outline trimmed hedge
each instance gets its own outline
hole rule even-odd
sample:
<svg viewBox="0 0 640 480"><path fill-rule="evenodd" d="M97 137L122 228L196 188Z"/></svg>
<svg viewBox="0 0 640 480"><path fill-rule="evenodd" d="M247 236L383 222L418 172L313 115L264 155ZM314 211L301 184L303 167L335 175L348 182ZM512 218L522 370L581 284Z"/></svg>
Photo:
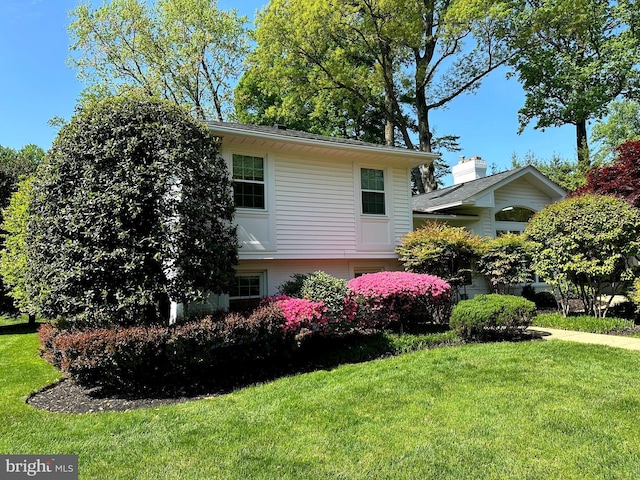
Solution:
<svg viewBox="0 0 640 480"><path fill-rule="evenodd" d="M156 389L169 386L179 389L200 384L223 383L235 376L244 374L258 363L273 356L286 354L290 345L283 333L284 318L280 309L274 305L264 305L247 318L233 313L222 318L206 317L200 320L169 326L153 326L106 328L83 330L60 330L49 324L44 325L38 330L44 358L83 386L100 386L111 390L127 392Z"/></svg>
<svg viewBox="0 0 640 480"><path fill-rule="evenodd" d="M490 294L486 295L478 295L472 299L459 302L453 309L450 320L450 327L466 340L479 339L492 335L510 336L523 332L531 323L536 313L536 307L534 303L521 297L509 295Z"/></svg>

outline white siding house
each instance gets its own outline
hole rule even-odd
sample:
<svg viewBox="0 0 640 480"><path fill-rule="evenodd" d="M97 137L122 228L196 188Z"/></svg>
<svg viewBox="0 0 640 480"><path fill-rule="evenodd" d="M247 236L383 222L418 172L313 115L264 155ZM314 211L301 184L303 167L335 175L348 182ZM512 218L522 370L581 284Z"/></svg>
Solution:
<svg viewBox="0 0 640 480"><path fill-rule="evenodd" d="M269 127L210 122L209 129L221 142L221 154L227 162L234 184L239 245L238 283L229 297L211 297L206 308L228 307L229 303L254 299L275 294L278 287L296 273L307 273L322 270L336 277L348 279L362 273L401 269L395 249L401 238L413 228L410 182L411 167L431 163L437 155L400 148L309 134L277 126Z"/></svg>
<svg viewBox="0 0 640 480"><path fill-rule="evenodd" d="M493 238L508 232L521 233L525 228L531 216L549 204L559 201L566 195L566 191L550 180L531 165L492 175L486 176L487 163L478 156L467 159L463 159L452 169L454 184L449 187L413 197L413 207L414 229L420 228L425 222L434 221L444 222L454 227L463 227L480 236ZM488 292L488 286L482 277L474 276L472 285L466 286L466 294L471 297L476 294ZM534 282L534 287L545 288L546 284Z"/></svg>

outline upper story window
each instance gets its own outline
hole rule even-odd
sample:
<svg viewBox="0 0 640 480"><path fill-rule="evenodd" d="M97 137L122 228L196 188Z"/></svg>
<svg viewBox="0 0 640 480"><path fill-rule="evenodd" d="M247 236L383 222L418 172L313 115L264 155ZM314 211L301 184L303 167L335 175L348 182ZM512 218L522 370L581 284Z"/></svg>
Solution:
<svg viewBox="0 0 640 480"><path fill-rule="evenodd" d="M232 159L232 172L234 196L235 203L237 208L265 209L265 191L264 158L252 156L233 154Z"/></svg>
<svg viewBox="0 0 640 480"><path fill-rule="evenodd" d="M379 169L361 168L361 184L362 206L362 214L384 215L386 213L385 208L384 175L384 171Z"/></svg>

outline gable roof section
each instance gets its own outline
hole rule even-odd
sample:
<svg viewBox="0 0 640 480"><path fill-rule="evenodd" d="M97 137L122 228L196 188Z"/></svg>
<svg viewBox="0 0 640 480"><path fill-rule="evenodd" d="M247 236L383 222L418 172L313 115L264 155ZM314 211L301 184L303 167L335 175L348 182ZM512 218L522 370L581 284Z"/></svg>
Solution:
<svg viewBox="0 0 640 480"><path fill-rule="evenodd" d="M533 166L526 166L500 173L419 195L414 196L412 200L414 212L430 213L461 205L474 205L476 198L501 187L519 178L526 177L536 187L552 198L559 199L565 195L566 191L549 179Z"/></svg>
<svg viewBox="0 0 640 480"><path fill-rule="evenodd" d="M391 160L395 159L414 166L432 163L439 155L426 152L350 139L318 135L276 126L272 127L256 125L250 125L226 122L209 121L207 124L212 133L221 137L232 136L238 141L254 144L257 140L265 143L282 142L297 146L299 150L307 150L330 149L343 151L362 156L370 156L387 157Z"/></svg>

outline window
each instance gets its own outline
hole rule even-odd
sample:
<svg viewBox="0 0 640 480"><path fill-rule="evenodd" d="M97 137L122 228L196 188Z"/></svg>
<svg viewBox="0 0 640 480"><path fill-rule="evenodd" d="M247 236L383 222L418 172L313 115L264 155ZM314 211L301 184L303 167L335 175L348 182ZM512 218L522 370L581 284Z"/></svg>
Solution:
<svg viewBox="0 0 640 480"><path fill-rule="evenodd" d="M384 173L384 170L365 168L361 168L362 214L385 215Z"/></svg>
<svg viewBox="0 0 640 480"><path fill-rule="evenodd" d="M240 312L249 311L256 308L264 295L265 281L265 273L236 273L236 283L231 288L229 296L229 310L235 312Z"/></svg>
<svg viewBox="0 0 640 480"><path fill-rule="evenodd" d="M261 274L253 274L251 275L238 275L236 279L236 283L230 295L231 298L253 298L261 296Z"/></svg>
<svg viewBox="0 0 640 480"><path fill-rule="evenodd" d="M521 222L528 222L535 213L533 210L521 207L506 207L501 210L495 214L495 220L498 221Z"/></svg>
<svg viewBox="0 0 640 480"><path fill-rule="evenodd" d="M233 154L232 161L232 171L234 199L237 208L265 209L265 193L264 158L244 155Z"/></svg>

